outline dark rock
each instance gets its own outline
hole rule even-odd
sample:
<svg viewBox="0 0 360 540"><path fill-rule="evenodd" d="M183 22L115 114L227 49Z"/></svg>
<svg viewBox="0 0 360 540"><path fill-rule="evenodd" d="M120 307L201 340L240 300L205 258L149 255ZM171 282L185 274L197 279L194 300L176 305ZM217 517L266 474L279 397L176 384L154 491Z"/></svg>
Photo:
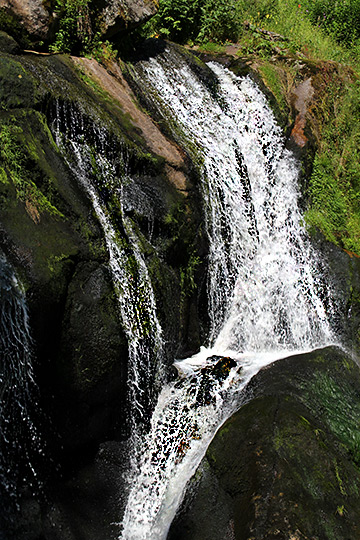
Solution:
<svg viewBox="0 0 360 540"><path fill-rule="evenodd" d="M18 525L14 539L57 538L63 540L79 538L79 527L85 539L116 537L116 527L108 525L116 520L115 501L119 510L119 491L124 495L122 474L127 463L122 454L114 465L102 446L110 437L124 441L128 435L127 343L119 314L103 232L86 191L55 143L52 131L56 121L65 135L74 117L94 148L100 144L96 137L101 127L102 141L116 165L125 154L127 174L122 211L138 236L154 289L164 340L170 342L168 364L180 340L185 350L198 347L199 334L191 330L198 327L195 292L186 307L181 291L180 273L187 266L196 246L196 230L201 217L198 207L197 192L185 193L178 188L167 168L174 156L180 162L172 163L174 173L180 172L188 186L188 165L178 148L170 140L165 158L156 154L147 140L157 127L141 131L135 123L141 124L141 114L133 122L123 112L121 99L132 101L134 96L116 90L123 85L109 75L109 85L117 91L110 94L84 73L82 81L72 61L61 56L19 55L15 57L0 52L1 102L0 134L1 140L0 195L0 246L17 271L25 287L36 360L35 370L40 396L40 406L50 418L51 427L45 422L43 432L48 452L55 462L43 487L47 497L39 512L36 495L23 496L22 514L14 517ZM120 236L131 250L120 216L114 223ZM109 188L105 185L101 196L109 197ZM100 521L95 510L105 508ZM109 210L116 212L116 196ZM109 500L113 506L109 509L104 502Z"/></svg>
<svg viewBox="0 0 360 540"><path fill-rule="evenodd" d="M360 480L358 442L358 424L360 420L360 370L351 358L337 348L329 348L279 361L261 370L247 387L244 406L227 421L214 438L200 467L188 489L183 508L175 520L168 536L169 540L222 540L226 538L234 540L294 539L321 538L344 540L359 537Z"/></svg>
<svg viewBox="0 0 360 540"><path fill-rule="evenodd" d="M119 535L119 527L126 493L123 486L123 475L128 464L129 449L126 444L113 441L107 441L101 445L95 458L86 466L75 472L73 476L56 485L56 491L53 495L54 502L50 505L45 505L43 530L46 538L53 540L77 540L81 539L94 540L116 540Z"/></svg>
<svg viewBox="0 0 360 540"><path fill-rule="evenodd" d="M100 265L95 261L78 264L68 288L57 361L55 367L56 384L62 389L58 398L65 405L58 416L57 423L61 430L68 451L88 443L93 443L101 438L104 433L109 433L114 426L123 426L126 420L124 403L126 399L127 353L127 342L120 324L110 270L104 265Z"/></svg>
<svg viewBox="0 0 360 540"><path fill-rule="evenodd" d="M20 52L20 48L18 44L13 37L2 31L0 31L0 51L5 53L12 54L14 55L19 53Z"/></svg>
<svg viewBox="0 0 360 540"><path fill-rule="evenodd" d="M347 251L335 245L328 241L317 231L312 231L312 240L318 253L320 254L318 262L320 270L324 275L328 276L326 285L331 291L331 295L335 300L336 309L331 305L327 306L327 311L336 334L342 343L345 343L346 347L356 355L360 355L360 335L359 331L360 325L360 258L355 254Z"/></svg>
<svg viewBox="0 0 360 540"><path fill-rule="evenodd" d="M228 376L232 368L236 367L236 362L232 359L228 357L224 357L212 356L207 359L213 362L200 370L200 381L197 381L199 388L197 395L197 403L200 405L210 404L214 398L213 391L217 384L223 382Z"/></svg>

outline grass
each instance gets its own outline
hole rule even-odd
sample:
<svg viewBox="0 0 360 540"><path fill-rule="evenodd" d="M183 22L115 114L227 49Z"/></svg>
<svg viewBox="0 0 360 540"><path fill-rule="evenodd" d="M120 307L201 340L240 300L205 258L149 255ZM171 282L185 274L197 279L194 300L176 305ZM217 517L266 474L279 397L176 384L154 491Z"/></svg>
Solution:
<svg viewBox="0 0 360 540"><path fill-rule="evenodd" d="M312 109L314 136L317 147L312 170L307 187L308 209L305 216L309 229L318 228L329 241L360 256L360 46L357 41L351 48L340 45L331 34L327 34L319 27L311 23L305 5L294 0L267 2L263 0L257 0L243 11L243 19L249 22L239 40L239 56L252 55L259 59L258 69L266 85L274 96L282 114L286 113L286 106L289 100L289 89L300 73L299 65L313 63L319 74L316 78L318 85L318 99ZM273 42L266 38L260 29L280 34L284 38ZM337 62L337 68L325 63ZM283 80L285 72L288 80Z"/></svg>

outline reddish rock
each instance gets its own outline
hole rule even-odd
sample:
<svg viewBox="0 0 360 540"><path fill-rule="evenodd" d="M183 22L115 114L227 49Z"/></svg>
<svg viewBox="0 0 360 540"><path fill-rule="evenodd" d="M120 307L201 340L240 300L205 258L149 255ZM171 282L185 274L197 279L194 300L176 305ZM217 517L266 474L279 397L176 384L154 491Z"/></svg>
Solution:
<svg viewBox="0 0 360 540"><path fill-rule="evenodd" d="M291 133L291 137L296 144L300 147L303 148L308 140L304 132L306 125L306 118L308 107L308 105L313 97L314 91L313 87L311 83L311 78L308 78L295 88L293 92L294 102L294 107L298 113L296 117L294 126Z"/></svg>

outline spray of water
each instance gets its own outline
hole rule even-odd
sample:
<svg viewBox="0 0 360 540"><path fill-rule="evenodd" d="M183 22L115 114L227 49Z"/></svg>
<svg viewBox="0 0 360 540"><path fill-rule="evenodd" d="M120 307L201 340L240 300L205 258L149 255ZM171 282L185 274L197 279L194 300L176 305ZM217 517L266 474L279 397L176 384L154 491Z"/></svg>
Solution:
<svg viewBox="0 0 360 540"><path fill-rule="evenodd" d="M239 404L242 390L253 375L263 366L279 358L335 342L328 319L331 292L323 286L316 259L303 226L298 204L298 164L284 145L283 137L265 98L250 78L239 78L226 69L214 63L208 65L218 80L216 93L209 91L180 57L167 50L162 56L137 64L136 71L141 81L145 80L159 113L165 108L204 156L202 185L207 231L210 242L208 291L211 326L209 345L194 357L175 363L180 376L178 381L164 386L152 418L151 429L143 444L141 465L131 476L132 486L122 525L121 540L165 540L169 527L179 505L187 482L196 469L217 429Z"/></svg>
<svg viewBox="0 0 360 540"><path fill-rule="evenodd" d="M128 365L129 413L134 462L136 462L135 450L139 445L144 422L152 405L156 388L160 383L160 368L163 349L162 330L156 314L156 304L153 290L141 247L141 243L133 224L124 211L124 201L123 192L125 184L132 181L128 173L128 159L126 148L114 158L114 149L109 142L105 131L96 125L92 125L92 145L87 137L88 129L83 122L83 116L70 105L57 103L53 124L55 139L74 174L89 196L103 230L109 257L109 263L117 296L121 320L128 340L129 361Z"/></svg>
<svg viewBox="0 0 360 540"><path fill-rule="evenodd" d="M38 477L37 466L38 461L44 457L44 447L34 418L37 405L37 387L34 380L33 361L33 344L30 333L28 312L24 290L13 269L3 254L0 251L0 430L1 434L0 443L0 499L2 503L2 512L0 518L0 522L11 522L12 514L17 508L19 500L19 491L25 479L28 486L36 490L42 485Z"/></svg>

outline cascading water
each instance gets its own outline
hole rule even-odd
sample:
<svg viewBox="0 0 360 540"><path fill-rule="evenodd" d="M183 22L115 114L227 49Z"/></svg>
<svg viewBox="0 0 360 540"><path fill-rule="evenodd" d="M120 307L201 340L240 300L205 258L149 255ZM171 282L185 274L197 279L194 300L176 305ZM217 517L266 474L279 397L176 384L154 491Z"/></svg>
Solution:
<svg viewBox="0 0 360 540"><path fill-rule="evenodd" d="M210 242L208 291L211 328L208 349L203 348L197 356L176 363L180 379L164 386L152 418L150 431L143 444L140 470L133 470L130 476L131 488L122 526L121 540L164 540L182 497L187 482L196 469L217 429L239 405L243 388L254 374L263 366L274 360L302 351L308 351L334 342L328 315L331 310L331 291L323 286L316 258L303 226L298 204L298 165L290 152L285 149L283 137L265 98L250 78L239 78L226 69L214 63L208 64L217 80L216 91L207 89L180 56L167 49L163 55L135 65L135 75L153 98L159 113L165 109L204 157L202 186L208 235Z"/></svg>
<svg viewBox="0 0 360 540"><path fill-rule="evenodd" d="M37 473L36 463L44 454L44 450L37 427L34 422L34 412L37 406L37 389L34 379L32 360L32 342L29 327L27 306L24 291L13 270L4 255L0 252L0 398L0 499L2 511L0 517L0 522L11 520L11 513L18 506L19 491L24 482L24 476L28 486L37 489L40 485ZM3 533L0 529L0 538Z"/></svg>
<svg viewBox="0 0 360 540"><path fill-rule="evenodd" d="M97 216L103 228L115 290L116 290L122 323L128 339L129 361L128 368L129 408L129 417L133 450L132 457L135 461L134 449L138 448L142 429L161 379L160 368L163 349L162 330L157 317L154 294L138 236L133 224L124 211L123 188L131 179L127 173L128 168L126 148L115 156L114 149L108 141L106 132L94 124L91 128L92 136L91 144L88 137L89 129L83 123L84 117L73 108L64 104L57 103L52 125L56 143L65 156L70 167L91 199ZM120 228L121 238L117 232ZM116 227L112 221L116 219Z"/></svg>

